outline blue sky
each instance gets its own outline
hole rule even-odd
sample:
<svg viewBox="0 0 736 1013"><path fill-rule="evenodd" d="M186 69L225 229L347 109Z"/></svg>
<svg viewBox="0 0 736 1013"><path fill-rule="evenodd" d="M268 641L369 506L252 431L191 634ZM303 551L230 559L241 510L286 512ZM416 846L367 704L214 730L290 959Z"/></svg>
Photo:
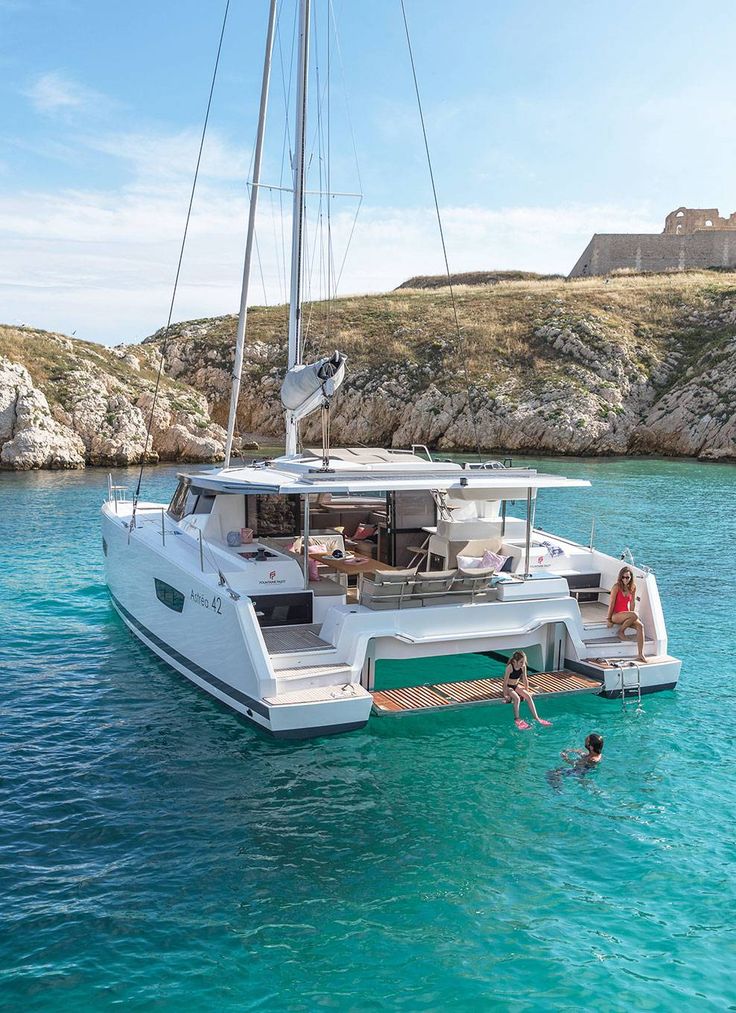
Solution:
<svg viewBox="0 0 736 1013"><path fill-rule="evenodd" d="M666 212L681 204L736 210L736 122L731 74L734 9L725 2L621 0L615 4L421 0L406 0L452 270L511 268L567 272L594 231L660 231ZM109 343L136 340L155 330L165 319L224 1L94 3L90 0L0 0L0 321L22 322ZM387 289L416 273L439 272L442 266L398 0L333 0L342 65L334 38L330 41L332 186L364 197L339 289L345 293ZM175 319L233 312L238 302L248 169L255 128L267 7L261 0L233 0ZM281 229L288 226L288 198L265 193L258 227L260 262L252 300L279 302L285 290ZM282 157L285 108L277 50L264 180L288 183ZM357 202L351 198L335 198L332 204L335 259L341 262ZM314 0L321 81L324 87L327 64L327 0ZM294 0L284 0L279 31L285 66L292 37ZM316 296L325 290L316 253L308 288ZM310 187L318 188L319 151L313 147ZM309 210L314 238L316 201ZM358 160L352 156L351 123Z"/></svg>

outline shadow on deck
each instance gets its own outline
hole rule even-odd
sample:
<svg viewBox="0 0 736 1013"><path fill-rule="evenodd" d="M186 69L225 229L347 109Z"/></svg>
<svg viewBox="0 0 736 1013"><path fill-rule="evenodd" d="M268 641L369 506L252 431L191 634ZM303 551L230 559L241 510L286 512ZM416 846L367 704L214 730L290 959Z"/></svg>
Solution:
<svg viewBox="0 0 736 1013"><path fill-rule="evenodd" d="M503 678L486 678L396 689L373 691L373 713L378 716L410 712L436 710L467 705L503 702ZM586 693L591 694L599 693L602 688L600 681L569 671L564 670L557 672L529 675L529 684L535 696L555 696Z"/></svg>

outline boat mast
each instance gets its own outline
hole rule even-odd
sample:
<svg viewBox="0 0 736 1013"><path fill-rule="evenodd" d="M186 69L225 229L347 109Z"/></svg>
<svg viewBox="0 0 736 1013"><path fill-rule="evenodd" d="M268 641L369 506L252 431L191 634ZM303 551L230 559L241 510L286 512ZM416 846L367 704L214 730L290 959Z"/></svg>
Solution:
<svg viewBox="0 0 736 1013"><path fill-rule="evenodd" d="M257 207L260 185L260 177L266 117L277 6L277 0L271 0L262 81L259 116L254 158L243 275L232 379L232 383L224 466L227 469L230 465L241 379L247 316L250 273Z"/></svg>
<svg viewBox="0 0 736 1013"><path fill-rule="evenodd" d="M296 119L293 174L294 178L293 195L291 274L288 340L288 369L301 363L301 290L304 206L306 115L308 77L310 0L300 0L299 49L297 83ZM288 410L285 418L286 432L286 457L295 456L297 452L298 422Z"/></svg>

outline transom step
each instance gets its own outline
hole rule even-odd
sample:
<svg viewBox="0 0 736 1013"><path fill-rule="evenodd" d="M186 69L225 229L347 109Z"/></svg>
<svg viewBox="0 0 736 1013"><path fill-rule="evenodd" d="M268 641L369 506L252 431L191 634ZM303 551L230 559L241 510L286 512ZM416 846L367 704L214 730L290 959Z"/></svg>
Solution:
<svg viewBox="0 0 736 1013"><path fill-rule="evenodd" d="M297 666L284 668L276 671L276 677L279 682L291 679L308 679L329 677L331 681L337 682L341 679L348 679L351 673L350 666L340 663L328 664L299 667Z"/></svg>
<svg viewBox="0 0 736 1013"><path fill-rule="evenodd" d="M303 624L305 625L270 627L265 627L261 630L268 653L272 656L276 655L334 650L334 645L326 641L319 636L320 624Z"/></svg>
<svg viewBox="0 0 736 1013"><path fill-rule="evenodd" d="M336 701L358 697L367 695L365 690L360 686L349 684L317 687L308 687L293 691L279 693L275 696L264 698L266 703L273 705L293 705Z"/></svg>

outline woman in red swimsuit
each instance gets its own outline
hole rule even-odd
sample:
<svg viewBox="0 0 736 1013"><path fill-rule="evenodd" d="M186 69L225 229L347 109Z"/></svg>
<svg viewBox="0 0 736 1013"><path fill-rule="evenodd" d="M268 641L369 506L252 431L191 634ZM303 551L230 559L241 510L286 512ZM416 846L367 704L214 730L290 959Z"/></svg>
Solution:
<svg viewBox="0 0 736 1013"><path fill-rule="evenodd" d="M608 616L608 626L620 625L618 636L622 641L626 641L626 630L630 628L636 631L639 654L637 660L646 664L647 660L644 655L644 628L634 607L636 598L636 586L631 568L626 566L620 570L617 581L611 589Z"/></svg>

